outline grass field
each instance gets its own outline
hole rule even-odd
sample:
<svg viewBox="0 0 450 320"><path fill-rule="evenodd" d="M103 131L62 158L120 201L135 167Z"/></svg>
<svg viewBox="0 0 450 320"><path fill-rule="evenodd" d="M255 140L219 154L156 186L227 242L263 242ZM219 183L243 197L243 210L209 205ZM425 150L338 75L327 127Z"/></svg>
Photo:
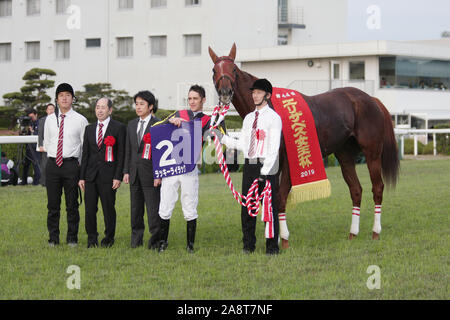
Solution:
<svg viewBox="0 0 450 320"><path fill-rule="evenodd" d="M172 218L168 250L162 254L144 248L130 249L129 186L123 185L119 190L117 202L118 219L115 246L109 249L87 249L84 227L84 207L80 209L79 247L70 249L64 242L67 226L64 210L60 222L62 244L54 249L47 246L48 235L46 227L46 193L44 187L0 187L0 299L449 299L449 267L450 159L424 161L404 160L401 164L400 180L395 190L385 192L382 215L381 241L372 241L373 203L368 172L364 164L357 167L364 191L361 212L360 234L356 240L347 241L351 218L351 202L348 190L337 167L326 169L332 186L332 196L327 199L305 203L288 212L291 248L276 256L265 256L263 224L258 217L257 232L258 239L256 252L250 256L242 254L239 206L234 201L221 175L217 174L202 175L200 179L199 215L195 254L185 253L186 225L178 203ZM70 275L66 271L70 265L78 265L81 271L81 289L67 289L66 282ZM370 275L366 269L372 265L380 266L381 288L369 290L366 283ZM233 182L240 189L241 174L232 174ZM100 210L98 215L99 233L103 234L103 218Z"/></svg>

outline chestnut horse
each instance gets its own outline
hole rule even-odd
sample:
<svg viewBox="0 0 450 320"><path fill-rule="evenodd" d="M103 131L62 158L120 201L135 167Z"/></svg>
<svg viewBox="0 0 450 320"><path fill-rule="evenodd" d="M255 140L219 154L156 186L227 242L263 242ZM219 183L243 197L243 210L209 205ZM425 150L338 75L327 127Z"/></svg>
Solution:
<svg viewBox="0 0 450 320"><path fill-rule="evenodd" d="M381 231L381 208L384 185L382 177L388 185L394 187L397 181L399 169L399 162L396 142L390 114L382 103L377 99L356 88L348 87L335 89L321 94L310 96L303 95L313 115L323 158L334 153L340 164L342 174L349 188L353 204L351 225L349 239L356 237L359 231L359 213L362 195L362 189L355 168L355 158L362 151L365 156L370 176L375 207L374 222L372 239L378 239ZM210 47L209 53L214 64L213 73L213 80L221 104L233 104L239 115L243 118L255 109L250 88L257 78L250 74L239 69L234 62L236 55L236 47L234 43L228 56L218 57ZM291 188L291 184L285 144L282 137L279 154L281 171L279 194L274 196L279 197L280 208L280 215L286 212L287 199ZM282 225L282 219L280 219L280 235L283 241L283 248L288 247L288 233L286 224Z"/></svg>

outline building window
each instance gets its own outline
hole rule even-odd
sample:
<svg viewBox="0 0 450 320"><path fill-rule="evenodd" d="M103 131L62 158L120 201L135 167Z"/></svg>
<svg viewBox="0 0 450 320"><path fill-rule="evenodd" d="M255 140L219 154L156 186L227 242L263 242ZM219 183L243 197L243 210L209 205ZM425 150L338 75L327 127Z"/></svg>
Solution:
<svg viewBox="0 0 450 320"><path fill-rule="evenodd" d="M67 10L67 9L71 4L71 0L56 0L56 13L59 14L66 14Z"/></svg>
<svg viewBox="0 0 450 320"><path fill-rule="evenodd" d="M26 7L27 15L39 15L40 13L40 0L27 0L27 5Z"/></svg>
<svg viewBox="0 0 450 320"><path fill-rule="evenodd" d="M185 55L189 56L196 55L200 55L201 53L201 35L184 35L185 41Z"/></svg>
<svg viewBox="0 0 450 320"><path fill-rule="evenodd" d="M201 5L201 0L185 0L185 5L188 6L197 6Z"/></svg>
<svg viewBox="0 0 450 320"><path fill-rule="evenodd" d="M6 62L11 61L11 43L0 43L0 62Z"/></svg>
<svg viewBox="0 0 450 320"><path fill-rule="evenodd" d="M28 61L39 60L40 58L40 42L38 41L35 41L31 42L26 42L26 58Z"/></svg>
<svg viewBox="0 0 450 320"><path fill-rule="evenodd" d="M278 34L278 45L288 45L288 35L284 34L280 34L279 36Z"/></svg>
<svg viewBox="0 0 450 320"><path fill-rule="evenodd" d="M119 37L121 38L117 38L118 57L133 57L133 38L131 37Z"/></svg>
<svg viewBox="0 0 450 320"><path fill-rule="evenodd" d="M86 39L86 48L96 48L101 47L101 38L94 38L90 39Z"/></svg>
<svg viewBox="0 0 450 320"><path fill-rule="evenodd" d="M380 87L383 88L387 87L388 88L394 85L396 81L395 77L395 72L396 58L394 57L380 57L379 62Z"/></svg>
<svg viewBox="0 0 450 320"><path fill-rule="evenodd" d="M167 36L150 36L150 54L152 57L157 56L166 56L167 54Z"/></svg>
<svg viewBox="0 0 450 320"><path fill-rule="evenodd" d="M391 87L417 89L448 90L450 87L450 61L421 59L402 57L379 57L379 67L380 87Z"/></svg>
<svg viewBox="0 0 450 320"><path fill-rule="evenodd" d="M365 78L365 65L364 61L351 61L353 62L349 62L349 79L352 80L364 80Z"/></svg>
<svg viewBox="0 0 450 320"><path fill-rule="evenodd" d="M59 41L55 41L55 56L56 60L66 60L70 58L70 40L57 40Z"/></svg>
<svg viewBox="0 0 450 320"><path fill-rule="evenodd" d="M167 7L167 0L151 0L151 8L163 7Z"/></svg>
<svg viewBox="0 0 450 320"><path fill-rule="evenodd" d="M339 80L340 78L340 63L332 63L332 79L335 80Z"/></svg>
<svg viewBox="0 0 450 320"><path fill-rule="evenodd" d="M119 9L133 9L133 0L119 0Z"/></svg>
<svg viewBox="0 0 450 320"><path fill-rule="evenodd" d="M12 0L0 0L0 17L12 16Z"/></svg>

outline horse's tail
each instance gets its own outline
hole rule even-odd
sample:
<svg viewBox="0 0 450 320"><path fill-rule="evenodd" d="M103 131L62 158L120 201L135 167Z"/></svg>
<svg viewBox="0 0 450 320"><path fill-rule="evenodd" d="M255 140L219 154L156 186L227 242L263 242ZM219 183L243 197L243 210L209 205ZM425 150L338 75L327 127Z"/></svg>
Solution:
<svg viewBox="0 0 450 320"><path fill-rule="evenodd" d="M385 132L383 145L382 156L382 170L383 178L387 185L395 188L398 178L399 171L400 167L397 144L392 123L391 116L386 108L380 100L374 97L373 98L379 107L382 111L384 115Z"/></svg>

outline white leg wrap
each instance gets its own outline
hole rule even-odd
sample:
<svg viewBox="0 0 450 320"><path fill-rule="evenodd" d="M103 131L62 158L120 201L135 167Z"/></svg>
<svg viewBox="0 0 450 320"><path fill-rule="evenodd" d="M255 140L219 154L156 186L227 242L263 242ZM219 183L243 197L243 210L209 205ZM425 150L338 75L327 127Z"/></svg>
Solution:
<svg viewBox="0 0 450 320"><path fill-rule="evenodd" d="M380 234L381 232L381 205L375 205L375 209L374 220L373 232Z"/></svg>
<svg viewBox="0 0 450 320"><path fill-rule="evenodd" d="M289 232L287 226L286 217L286 213L279 213L278 218L279 216L279 227L280 237L283 239L288 240L289 236Z"/></svg>
<svg viewBox="0 0 450 320"><path fill-rule="evenodd" d="M358 235L359 231L360 210L360 208L358 207L353 207L352 214L352 221L351 226L350 233L354 235Z"/></svg>

